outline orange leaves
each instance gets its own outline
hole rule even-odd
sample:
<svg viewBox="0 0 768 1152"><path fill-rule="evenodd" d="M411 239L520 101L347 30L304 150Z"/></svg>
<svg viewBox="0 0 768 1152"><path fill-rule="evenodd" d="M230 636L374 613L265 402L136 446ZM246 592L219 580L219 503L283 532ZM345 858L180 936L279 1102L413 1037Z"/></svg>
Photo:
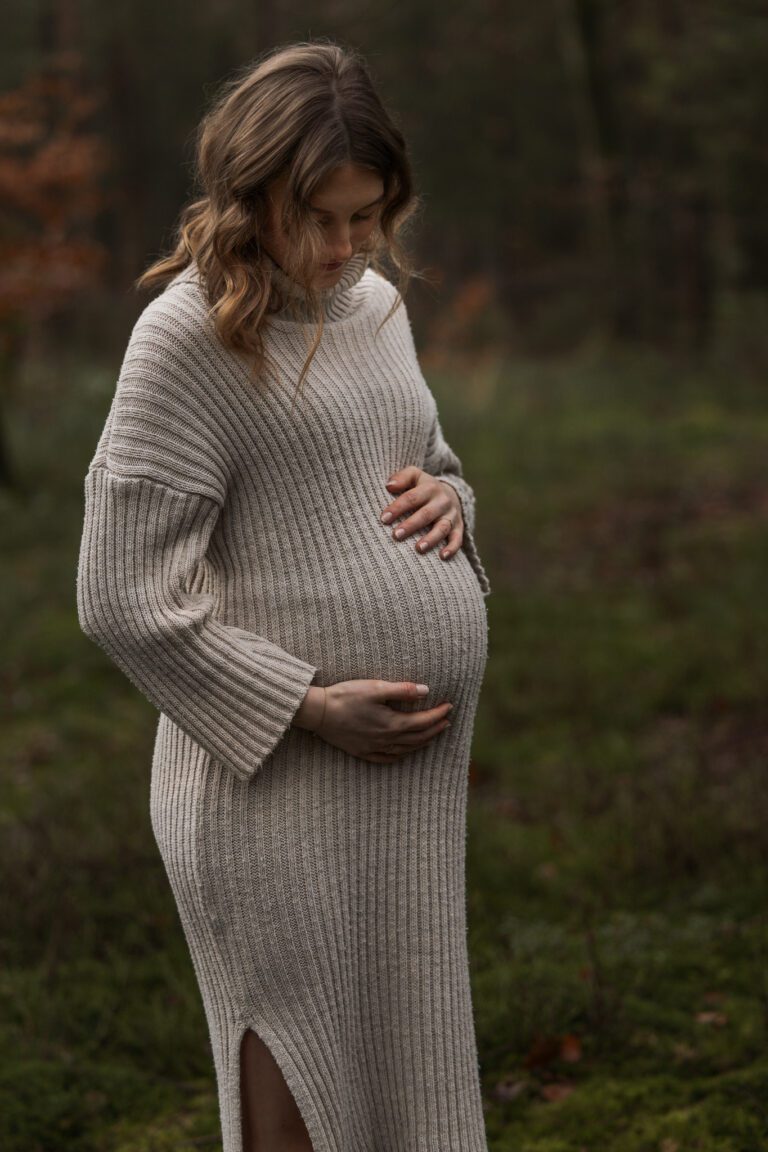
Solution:
<svg viewBox="0 0 768 1152"><path fill-rule="evenodd" d="M496 285L490 276L474 274L460 282L447 305L432 323L424 349L420 354L421 361L429 368L440 369L466 357L473 361L480 357L491 367L497 360L508 326L498 300Z"/></svg>
<svg viewBox="0 0 768 1152"><path fill-rule="evenodd" d="M580 1061L582 1054L582 1047L580 1038L574 1034L567 1034L561 1038L560 1059L570 1063Z"/></svg>
<svg viewBox="0 0 768 1152"><path fill-rule="evenodd" d="M559 1036L541 1035L536 1037L523 1063L528 1074L511 1074L499 1081L493 1089L493 1095L500 1101L507 1102L529 1095L537 1094L545 1101L555 1103L565 1099L576 1090L576 1085L558 1078L550 1066L561 1062L574 1063L582 1060L582 1046L580 1038L576 1034L569 1033Z"/></svg>
<svg viewBox="0 0 768 1152"><path fill-rule="evenodd" d="M571 1033L560 1036L537 1036L523 1062L530 1075L511 1074L496 1084L493 1093L497 1099L505 1102L514 1100L526 1095L538 1094L545 1101L555 1103L565 1099L577 1089L575 1084L556 1078L550 1066L559 1062L575 1063L582 1059L582 1046L580 1038Z"/></svg>
<svg viewBox="0 0 768 1152"><path fill-rule="evenodd" d="M569 1096L575 1089L575 1085L564 1083L552 1083L543 1085L540 1090L542 1097L548 1101L553 1102L557 1102Z"/></svg>
<svg viewBox="0 0 768 1152"><path fill-rule="evenodd" d="M9 143L33 143L43 138L50 124L51 110L55 109L56 123L64 130L74 132L99 111L101 104L94 94L79 85L77 74L81 63L78 56L72 53L51 58L47 70L31 73L20 87L0 93L0 124L3 132L10 132L10 136L0 136L0 146Z"/></svg>
<svg viewBox="0 0 768 1152"><path fill-rule="evenodd" d="M4 223L0 235L0 320L35 313L43 316L63 301L99 282L106 264L107 250L92 236L94 217L108 205L101 182L109 166L109 150L100 132L90 123L101 106L80 75L80 58L71 54L52 58L43 71L30 75L20 87L0 94L0 215Z"/></svg>
<svg viewBox="0 0 768 1152"><path fill-rule="evenodd" d="M578 1062L582 1056L582 1047L580 1038L574 1034L569 1033L561 1036L540 1036L535 1039L524 1061L524 1065L529 1069L549 1064L555 1061Z"/></svg>
<svg viewBox="0 0 768 1152"><path fill-rule="evenodd" d="M494 292L492 283L487 277L479 276L473 276L465 281L460 287L453 299L451 311L454 322L460 325L468 325L486 308L490 305L493 299Z"/></svg>
<svg viewBox="0 0 768 1152"><path fill-rule="evenodd" d="M72 298L72 294L92 288L106 269L107 254L100 244L88 240L55 242L42 237L28 242L2 246L0 268L0 319L22 311L27 316L45 313L58 301Z"/></svg>
<svg viewBox="0 0 768 1152"><path fill-rule="evenodd" d="M104 199L96 185L107 165L107 153L102 141L93 134L73 136L59 134L41 142L31 155L18 156L0 152L0 197L9 206L45 221L63 223L72 212L74 194L77 190L77 216L90 215L104 206Z"/></svg>

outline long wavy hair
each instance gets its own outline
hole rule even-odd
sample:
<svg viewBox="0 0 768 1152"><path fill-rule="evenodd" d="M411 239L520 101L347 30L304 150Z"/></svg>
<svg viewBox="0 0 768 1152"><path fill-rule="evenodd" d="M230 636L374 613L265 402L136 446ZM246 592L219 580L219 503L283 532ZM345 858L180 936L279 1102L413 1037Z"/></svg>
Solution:
<svg viewBox="0 0 768 1152"><path fill-rule="evenodd" d="M356 52L324 38L277 47L237 70L220 88L197 130L194 178L196 198L182 208L174 234L172 251L151 264L134 283L138 290L165 285L194 260L198 265L216 332L223 345L250 363L250 382L263 387L265 373L279 377L266 352L263 331L273 313L293 305L273 282L268 262L261 259L261 238L268 221L268 185L285 171L289 174L281 223L289 239L289 252L282 270L305 288L305 312L317 325L296 389L300 389L322 336L324 315L319 291L311 286L311 270L325 258L322 230L308 208L315 187L336 167L349 162L377 172L384 183L384 199L377 224L364 245L370 265L383 274L383 256L395 266L397 295L382 324L386 322L404 299L411 277L427 278L415 270L400 238L405 224L422 204L415 192L405 139L378 97L365 60Z"/></svg>

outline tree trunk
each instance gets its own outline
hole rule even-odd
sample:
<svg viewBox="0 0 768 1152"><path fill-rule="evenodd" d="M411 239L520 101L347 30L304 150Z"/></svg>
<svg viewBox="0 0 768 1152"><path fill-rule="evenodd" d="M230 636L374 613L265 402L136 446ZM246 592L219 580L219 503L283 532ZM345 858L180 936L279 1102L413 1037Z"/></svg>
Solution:
<svg viewBox="0 0 768 1152"><path fill-rule="evenodd" d="M609 239L609 270L611 327L616 336L626 338L638 335L637 307L632 282L627 274L631 263L627 258L627 223L629 211L628 176L620 140L620 129L608 60L600 0L574 0L576 20L586 72L588 102L592 112L597 149L604 178L603 195Z"/></svg>

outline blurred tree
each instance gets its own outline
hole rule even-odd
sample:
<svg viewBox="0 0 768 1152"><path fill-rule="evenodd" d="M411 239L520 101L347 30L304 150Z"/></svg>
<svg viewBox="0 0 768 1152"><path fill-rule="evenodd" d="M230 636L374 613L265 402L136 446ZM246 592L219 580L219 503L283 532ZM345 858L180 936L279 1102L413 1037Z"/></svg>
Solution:
<svg viewBox="0 0 768 1152"><path fill-rule="evenodd" d="M88 127L99 103L81 79L81 58L70 53L51 56L43 70L29 76L20 87L0 94L0 400L5 404L14 384L27 336L40 322L67 308L101 282L107 259L106 248L93 237L93 221L106 205L100 182L109 158L102 138ZM13 479L0 407L0 484L9 487Z"/></svg>
<svg viewBox="0 0 768 1152"><path fill-rule="evenodd" d="M179 208L190 195L194 129L220 80L270 48L300 39L327 38L361 50L408 141L426 211L412 224L417 263L428 265L443 280L439 299L417 291L411 301L416 325L431 324L438 310L450 311L476 277L492 282L493 324L480 325L490 339L535 349L565 348L601 327L618 337L694 349L704 347L713 334L721 300L730 292L768 290L768 227L762 205L768 180L768 157L761 130L768 108L768 9L762 0L538 0L412 0L381 5L369 0L222 0L191 6L180 0L139 0L107 7L94 0L38 0L39 28L24 0L9 0L10 69L35 72L40 54L63 42L79 47L105 95L101 124L113 143L114 166L109 176L113 210L96 223L97 234L113 254L111 293L93 298L93 307L103 309L98 331L122 338L130 282L170 243Z"/></svg>
<svg viewBox="0 0 768 1152"><path fill-rule="evenodd" d="M735 239L744 271L755 268L750 253L760 249L760 238L768 233L755 203L765 195L768 168L765 147L756 129L766 102L764 77L768 66L768 12L759 0L740 0L728 7L719 0L636 1L620 7L605 0L573 0L574 27L578 30L592 130L586 140L594 155L588 162L587 197L602 208L605 222L603 256L606 275L605 311L616 336L699 350L712 339L717 295L726 284L733 263L728 234ZM733 180L740 173L749 173L752 180Z"/></svg>

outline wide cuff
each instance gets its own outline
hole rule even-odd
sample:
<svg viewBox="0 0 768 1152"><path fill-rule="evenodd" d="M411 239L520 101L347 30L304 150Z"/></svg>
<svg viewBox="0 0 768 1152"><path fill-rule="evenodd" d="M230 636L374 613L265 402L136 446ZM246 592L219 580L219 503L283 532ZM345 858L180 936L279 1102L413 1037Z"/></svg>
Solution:
<svg viewBox="0 0 768 1152"><path fill-rule="evenodd" d="M88 472L85 483L85 518L77 576L77 604L81 629L99 645L147 699L216 760L227 766L240 780L247 781L258 772L291 723L318 669L265 637L222 622L214 616L215 590L209 585L193 592L220 507L206 495L179 491L145 478L123 478L100 466Z"/></svg>

